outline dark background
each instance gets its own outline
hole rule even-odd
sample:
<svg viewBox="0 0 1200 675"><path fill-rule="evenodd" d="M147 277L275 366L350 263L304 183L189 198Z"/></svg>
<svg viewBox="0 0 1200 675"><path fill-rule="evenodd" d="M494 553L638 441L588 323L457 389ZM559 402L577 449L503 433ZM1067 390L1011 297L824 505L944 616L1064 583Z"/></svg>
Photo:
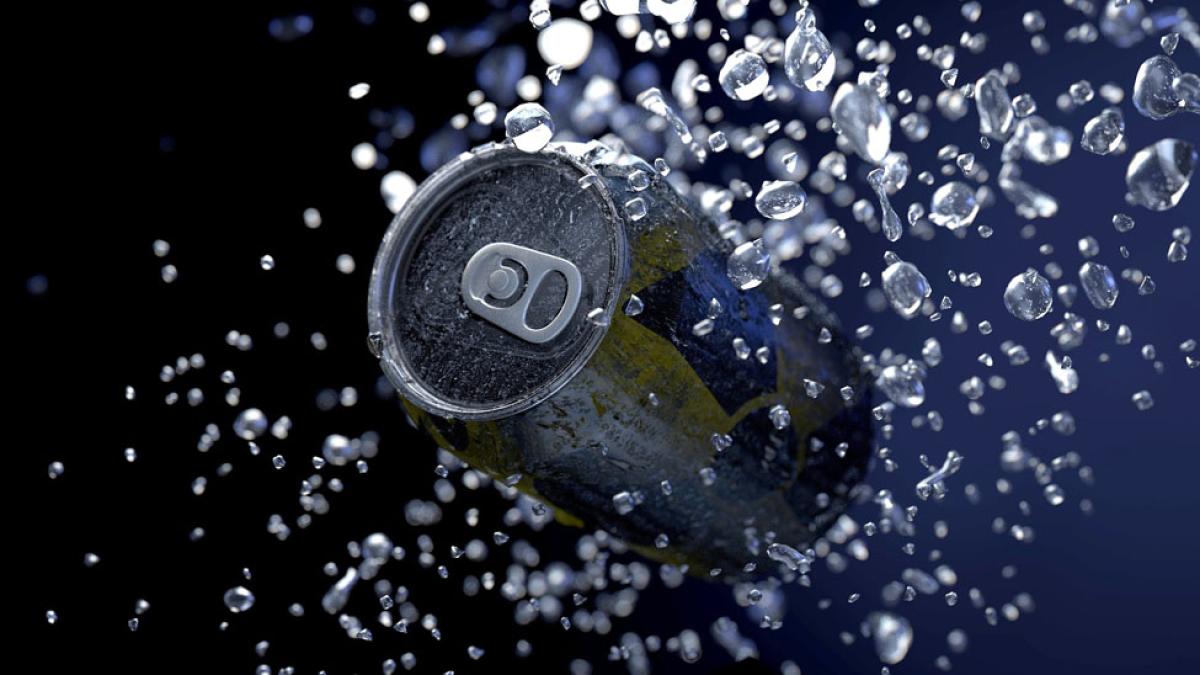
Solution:
<svg viewBox="0 0 1200 675"><path fill-rule="evenodd" d="M931 596L899 608L917 627L916 645L895 672L929 672L950 628L963 627L972 639L967 654L951 655L958 673L1181 673L1200 667L1197 566L1197 370L1187 370L1177 344L1200 335L1196 260L1170 266L1164 257L1173 226L1200 227L1195 190L1173 211L1155 214L1123 205L1123 170L1129 156L1096 158L1075 147L1070 161L1025 176L1059 197L1061 213L1027 241L1005 201L980 215L997 233L988 241L940 236L930 245L906 239L894 246L976 323L987 317L998 329L990 337L868 312L853 285L862 269L879 278L881 241L844 216L856 252L836 268L849 289L834 305L848 325L877 324L866 348L917 351L925 335L939 336L948 358L931 374L929 404L946 416L946 431L913 430L902 414L892 446L903 471L871 478L910 504L922 451L939 461L950 447L968 456L944 504L923 504L917 556L909 562L896 537L871 540L872 560L838 576L817 572L815 589L791 589L785 628L770 634L751 628L724 588L691 581L681 590L645 592L637 613L607 636L565 634L557 625L512 626L511 605L491 593L469 600L458 591L462 573L505 568L507 550L480 567L446 561L448 545L497 530L505 504L492 490L463 490L431 533L453 576L445 582L408 559L386 575L409 587L421 611L436 613L444 638L438 644L420 627L403 636L378 631L375 643L351 642L317 603L331 581L320 569L329 560L346 565L345 543L382 530L413 552L418 532L403 525L403 504L413 497L432 498L433 444L408 431L394 401L376 398L377 365L365 349L365 290L371 259L390 217L377 193L381 171L362 172L348 162L351 146L374 137L371 108L406 107L416 130L385 153L391 165L421 179L420 142L467 106L476 57L432 59L423 52L431 28L441 26L452 4L434 0L431 23L414 27L402 2L376 6L372 26L348 6L159 4L143 9L43 7L8 12L9 176L5 287L11 296L8 422L11 429L8 578L20 602L8 614L39 672L249 672L260 661L306 672L378 672L380 661L412 650L422 672L498 670L509 663L516 638L534 642L530 670L563 672L571 657L589 658L598 668L625 629L668 636L690 626L705 638L704 673L730 661L708 637L708 625L720 614L738 618L772 666L789 657L810 673L877 672L879 665L865 639L844 648L837 638L877 605L878 587L938 547L961 578L956 609ZM1027 266L1057 260L1071 277L1081 261L1074 242L1089 233L1101 241L1101 260L1115 269L1136 265L1154 276L1159 292L1142 298L1124 281L1108 335L1095 330L1074 356L1083 384L1071 397L1059 396L1041 365L1051 319L1019 326L999 304L1003 283ZM1099 103L1067 117L1053 108L1053 97L1080 78L1130 87L1139 62L1158 51L1155 38L1123 51L1106 44L1063 45L1060 33L1084 17L1060 6L1044 7L1054 47L1050 57L1034 57L1019 14L1042 3L987 3L982 25L992 42L980 57L959 50L964 79L1009 59L1022 66L1021 90L1035 94L1042 115L1077 132ZM343 470L347 488L313 527L281 543L265 532L269 515L297 516L296 488L325 434L379 431L382 447L367 476ZM1041 431L1028 446L1045 459L1074 450L1097 472L1094 488L1063 477L1068 503L1052 509L1028 473L1013 477L1016 495L995 494L1000 437L1064 408L1074 412L1080 431L1068 438ZM219 372L235 369L243 403L296 422L287 442L266 438L258 458L232 437ZM974 359L1008 337L1025 343L1035 361L1021 368L996 365L1010 386L985 396L986 415L969 416L957 385L971 374L990 375ZM979 151L974 114L949 126L935 113L933 138L910 152L916 170L936 170L932 152L945 141L971 147L995 173L998 149ZM1196 116L1151 122L1123 103L1131 152L1166 135L1200 141ZM990 628L964 596L977 585L996 608L1023 590L1037 601L1037 612ZM920 8L936 26L930 45L956 41L965 24L948 1ZM303 12L315 16L313 34L282 44L267 33L270 19ZM861 34L862 9L821 2L825 32ZM528 537L547 559L570 559L574 534L556 527ZM896 66L893 84L936 93L938 72L926 64ZM996 515L1035 526L1038 540L1027 546L990 532ZM359 405L322 412L313 404L321 389L357 386ZM255 590L257 605L233 617L220 605L222 591L241 582ZM208 364L166 386L157 381L161 366L200 351ZM887 3L871 14L886 37L917 3ZM967 289L945 282L945 267L983 273L983 288ZM203 406L163 405L165 393L203 387ZM452 22L462 26L488 14L486 7L454 2ZM220 425L224 439L204 455L194 445L207 422ZM230 329L252 334L255 348L241 353L223 344ZM371 624L373 598L361 586L349 608ZM1116 210L1134 214L1138 228L1119 236L1108 222ZM138 597L152 603L136 634L125 627ZM1159 376L1136 350L1154 343L1167 371ZM533 30L519 22L500 42L532 45ZM1128 397L1144 387L1154 394L1155 408L1138 413ZM928 524L942 517L952 526L947 542L933 542ZM1134 345L1119 348L1111 341L1118 323L1132 326ZM970 481L981 486L984 503L969 507L960 488ZM321 229L305 229L300 213L312 205L323 213ZM911 181L896 203L928 199L927 189ZM358 270L345 276L333 268L338 254L352 253ZM1195 52L1182 44L1175 58L1185 70L1198 70ZM373 85L368 98L351 102L345 90L360 80ZM460 514L473 505L485 515L473 535ZM167 261L179 267L179 280L163 285L158 270ZM198 474L210 477L206 495L192 496L188 485ZM66 475L49 482L44 471L53 459L65 462ZM682 670L676 655L659 655L659 672ZM281 319L292 326L288 339L275 340L270 328ZM813 161L831 147L826 137L806 146ZM49 290L35 297L25 285L44 274ZM478 664L465 659L468 643L489 650ZM156 237L172 244L165 260L150 252ZM330 348L318 353L307 340L321 330ZM276 452L290 459L284 472L269 467ZM212 476L224 460L236 467L227 479ZM93 570L81 564L88 550L103 557ZM276 257L275 271L258 269L264 252ZM286 614L290 602L305 604L303 620ZM1095 502L1094 517L1079 513L1082 496ZM267 658L254 657L253 644L270 640ZM1016 500L1028 499L1035 514L1021 518ZM869 505L852 514L861 522L878 516ZM625 67L646 60L621 47ZM202 542L187 541L195 525L208 531ZM540 74L540 61L530 48L528 72ZM129 445L140 455L132 466L121 455ZM61 615L55 627L43 620L47 608ZM1018 568L1015 579L1001 579L1001 566ZM139 392L133 403L122 399L126 384ZM814 607L823 596L836 602L827 612ZM892 41L905 54L917 43ZM1091 323L1097 312L1075 305Z"/></svg>

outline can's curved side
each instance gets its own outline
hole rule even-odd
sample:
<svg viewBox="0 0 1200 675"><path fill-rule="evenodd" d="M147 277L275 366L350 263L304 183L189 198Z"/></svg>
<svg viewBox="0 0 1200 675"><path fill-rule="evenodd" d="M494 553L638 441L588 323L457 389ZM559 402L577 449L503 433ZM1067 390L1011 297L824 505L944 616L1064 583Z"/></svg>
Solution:
<svg viewBox="0 0 1200 675"><path fill-rule="evenodd" d="M638 165L611 163L591 166L602 179L586 189L608 190L616 204L640 197L647 208L644 218L624 218L630 274L617 307L636 294L645 309L639 313L614 312L601 345L577 374L540 405L510 417L487 421L449 421L408 405L409 412L439 443L497 479L520 473L518 487L553 506L560 521L604 527L653 558L687 564L701 575L718 568L728 575L744 574L748 562L763 564L762 553L772 540L803 549L844 512L851 490L866 473L871 441L869 389L854 353L821 303L788 273L777 269L759 288L743 292L734 286L724 269L733 245L720 237L714 224L657 176L648 189L627 193L627 177ZM753 351L766 346L766 363L756 354L744 359L734 354L733 338L742 338ZM723 306L708 334L692 329L707 316L713 298ZM822 327L830 329L830 342L819 340ZM791 421L781 422L777 406L782 406ZM848 401L840 394L844 386L852 388ZM807 390L806 379L821 385Z"/></svg>

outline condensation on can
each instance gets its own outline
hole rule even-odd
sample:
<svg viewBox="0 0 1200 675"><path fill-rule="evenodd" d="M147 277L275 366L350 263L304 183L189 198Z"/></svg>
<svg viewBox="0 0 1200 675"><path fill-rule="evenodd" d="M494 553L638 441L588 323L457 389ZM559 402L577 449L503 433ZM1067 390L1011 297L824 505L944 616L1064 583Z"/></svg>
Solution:
<svg viewBox="0 0 1200 675"><path fill-rule="evenodd" d="M640 158L594 142L551 144L543 153L525 153L503 144L481 146L430 175L396 217L384 239L372 273L368 314L372 348L417 423L441 445L497 479L520 474L519 489L553 506L560 521L608 529L651 558L687 565L698 574L735 578L772 565L764 551L774 541L803 550L843 513L867 468L871 445L870 390L857 356L824 306L793 276L777 268L760 287L742 292L727 278L726 261L734 245L721 237L715 224ZM467 263L481 248L499 242L546 254L547 265L579 269L578 302L560 334L539 344L473 310ZM491 286L517 298L486 298L497 306L528 300L528 327L546 326L564 311L572 290L565 276L514 291L504 271ZM765 346L766 361L738 358L732 345L736 337L755 350ZM707 318L714 298L722 308L708 333L692 329ZM780 405L791 417L780 430L771 411ZM644 308L639 314L621 311L635 294ZM822 390L806 392L806 380L823 384ZM663 549L653 543L664 533L671 544ZM833 339L819 339L823 327Z"/></svg>

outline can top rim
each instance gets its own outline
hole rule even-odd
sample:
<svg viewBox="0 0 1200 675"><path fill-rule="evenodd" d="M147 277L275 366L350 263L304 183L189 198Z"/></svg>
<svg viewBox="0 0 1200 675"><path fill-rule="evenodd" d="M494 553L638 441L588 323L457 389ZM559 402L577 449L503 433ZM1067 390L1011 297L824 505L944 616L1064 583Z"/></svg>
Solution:
<svg viewBox="0 0 1200 675"><path fill-rule="evenodd" d="M399 274L407 265L407 258L439 209L456 190L489 169L521 163L574 168L581 177L595 172L570 151L567 144L550 144L542 152L526 153L507 143L489 143L462 154L435 171L421 184L393 219L383 239L372 268L368 299L368 337L371 350L380 359L383 372L403 397L425 411L447 418L482 421L500 419L527 411L554 395L586 365L607 333L607 322L589 323L574 357L548 380L527 395L513 400L496 402L481 402L475 405L449 400L423 380L409 361L396 330L401 318L392 310ZM621 213L605 188L594 191L609 225L613 256L612 282L607 290L602 308L612 317L627 276L627 245Z"/></svg>

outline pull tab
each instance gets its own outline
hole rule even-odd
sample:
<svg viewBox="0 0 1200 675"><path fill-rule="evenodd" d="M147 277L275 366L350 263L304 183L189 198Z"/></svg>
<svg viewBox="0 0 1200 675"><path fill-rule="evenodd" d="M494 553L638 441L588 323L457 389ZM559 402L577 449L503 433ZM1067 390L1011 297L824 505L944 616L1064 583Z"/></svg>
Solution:
<svg viewBox="0 0 1200 675"><path fill-rule="evenodd" d="M468 261L463 273L461 283L462 296L469 310L491 323L522 339L535 344L542 344L555 338L565 329L577 309L582 293L582 277L577 267L568 260L529 248L509 243L497 242L482 246ZM538 289L551 272L558 272L565 278L567 286L566 295L562 306L552 321L542 328L532 328L527 323L528 310ZM489 297L502 301L510 299L520 291L520 277L515 269L503 263L512 260L524 268L527 280L524 294L511 306L497 306L487 301Z"/></svg>

